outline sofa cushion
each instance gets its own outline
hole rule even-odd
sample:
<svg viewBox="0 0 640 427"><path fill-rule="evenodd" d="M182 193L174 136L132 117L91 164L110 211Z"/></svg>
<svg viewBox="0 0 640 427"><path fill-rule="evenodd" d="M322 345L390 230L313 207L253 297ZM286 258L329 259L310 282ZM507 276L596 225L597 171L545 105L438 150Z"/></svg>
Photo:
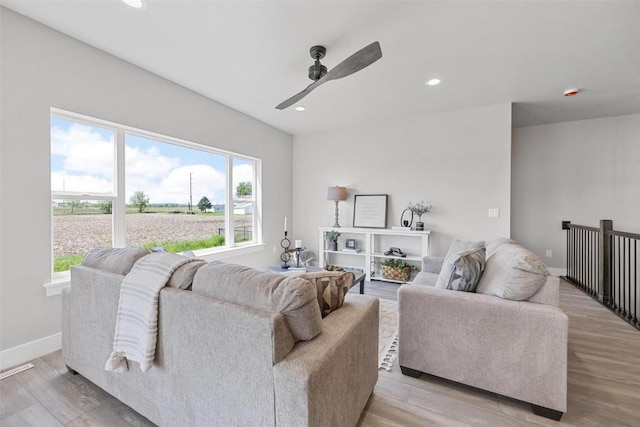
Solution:
<svg viewBox="0 0 640 427"><path fill-rule="evenodd" d="M351 272L332 272L325 271L321 272L313 272L300 275L300 277L309 280L316 288L318 304L323 318L343 305L345 295L353 285L355 275Z"/></svg>
<svg viewBox="0 0 640 427"><path fill-rule="evenodd" d="M187 290L191 288L194 277L199 268L206 264L206 261L198 259L195 259L192 261L184 264L176 269L168 281L167 286L174 288Z"/></svg>
<svg viewBox="0 0 640 427"><path fill-rule="evenodd" d="M445 258L444 257L426 256L422 259L421 271L423 272L439 274L442 268L443 263Z"/></svg>
<svg viewBox="0 0 640 427"><path fill-rule="evenodd" d="M485 243L484 241L470 242L472 241L464 241L456 238L449 248L448 252L445 256L445 259L460 252L472 249L477 249L483 247Z"/></svg>
<svg viewBox="0 0 640 427"><path fill-rule="evenodd" d="M410 282L411 284L427 286L435 286L439 275L436 273L421 271L423 272L418 272L414 279Z"/></svg>
<svg viewBox="0 0 640 427"><path fill-rule="evenodd" d="M482 275L485 265L485 247L466 250L446 257L441 271L436 282L435 287L440 289L444 289L468 292L473 292L476 288Z"/></svg>
<svg viewBox="0 0 640 427"><path fill-rule="evenodd" d="M528 250L518 244L505 244L500 246L486 262L485 270L476 291L478 293L497 296L502 298L514 300L526 300L535 294L545 282L549 274L544 264L540 258Z"/></svg>
<svg viewBox="0 0 640 427"><path fill-rule="evenodd" d="M310 340L321 332L322 322L320 310L318 305L316 287L307 280L300 277L293 277L239 265L214 261L206 264L198 269L193 281L192 292L256 309L282 313L285 317L292 333L297 340Z"/></svg>
<svg viewBox="0 0 640 427"><path fill-rule="evenodd" d="M135 247L117 248L111 248L97 247L88 252L84 257L82 261L82 265L95 268L116 274L125 275L129 273L134 264L138 259L151 253L150 251Z"/></svg>

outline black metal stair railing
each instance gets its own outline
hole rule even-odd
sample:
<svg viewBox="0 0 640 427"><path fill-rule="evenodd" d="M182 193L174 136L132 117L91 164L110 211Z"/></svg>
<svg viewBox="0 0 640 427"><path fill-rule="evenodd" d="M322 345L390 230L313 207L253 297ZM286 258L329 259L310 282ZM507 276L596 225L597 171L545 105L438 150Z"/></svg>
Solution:
<svg viewBox="0 0 640 427"><path fill-rule="evenodd" d="M606 306L636 328L640 329L640 296L638 292L640 288L639 278L640 256L640 234L635 234L613 230L613 224L611 220L601 220L599 228L572 224L568 221L562 221L562 228L567 231L567 271L565 279Z"/></svg>

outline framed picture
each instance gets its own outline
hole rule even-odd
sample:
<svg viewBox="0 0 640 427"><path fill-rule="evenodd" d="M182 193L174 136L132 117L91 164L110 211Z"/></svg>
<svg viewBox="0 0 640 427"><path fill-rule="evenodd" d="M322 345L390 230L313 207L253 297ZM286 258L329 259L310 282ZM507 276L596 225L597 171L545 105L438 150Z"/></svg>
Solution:
<svg viewBox="0 0 640 427"><path fill-rule="evenodd" d="M364 228L386 228L386 221L387 201L388 195L384 194L379 194L377 195L355 195L354 200L354 212L353 227Z"/></svg>
<svg viewBox="0 0 640 427"><path fill-rule="evenodd" d="M345 247L349 249L356 249L356 243L355 239L346 239Z"/></svg>

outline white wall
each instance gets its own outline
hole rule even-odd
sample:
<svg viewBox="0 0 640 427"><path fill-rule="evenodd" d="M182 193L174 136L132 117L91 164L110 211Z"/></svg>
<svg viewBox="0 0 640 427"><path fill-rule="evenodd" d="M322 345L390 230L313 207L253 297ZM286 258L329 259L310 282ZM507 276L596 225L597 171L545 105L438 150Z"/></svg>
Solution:
<svg viewBox="0 0 640 427"><path fill-rule="evenodd" d="M518 128L513 130L512 185L512 236L543 258L549 267L566 268L566 236L561 227L562 220L568 220L575 224L598 227L600 219L612 219L615 230L640 233L640 114ZM552 258L545 258L546 249L552 249Z"/></svg>
<svg viewBox="0 0 640 427"><path fill-rule="evenodd" d="M291 136L139 68L1 7L1 89L0 204L2 211L0 219L0 272L1 300L0 351L60 333L61 297L46 297L42 285L50 280L50 260L51 252L49 108L54 107L233 151L263 159L264 237L266 248L260 252L229 260L249 265L260 266L276 263L279 257L270 250L273 245L279 245L283 217L291 214Z"/></svg>
<svg viewBox="0 0 640 427"><path fill-rule="evenodd" d="M426 200L434 205L432 212L424 215L425 228L433 230L430 248L432 254L443 256L454 238L482 240L510 234L511 104L501 105L430 115L413 117L339 130L298 136L294 136L293 153L294 228L297 232L294 237L317 253L318 241L317 226L332 226L334 217L334 203L326 200L327 187L334 185L347 186L349 200L340 203L340 223L343 227L352 225L354 194L389 194L387 227L400 225L400 215L410 201ZM488 218L488 208L500 208L501 218Z"/></svg>

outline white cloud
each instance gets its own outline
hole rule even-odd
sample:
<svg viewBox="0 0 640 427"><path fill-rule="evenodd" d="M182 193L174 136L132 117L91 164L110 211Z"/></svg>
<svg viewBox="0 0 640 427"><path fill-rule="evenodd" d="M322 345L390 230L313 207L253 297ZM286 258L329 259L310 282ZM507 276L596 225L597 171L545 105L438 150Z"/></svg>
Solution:
<svg viewBox="0 0 640 427"><path fill-rule="evenodd" d="M74 123L66 130L56 127L52 128L51 133L51 154L64 156L63 170L69 172L80 172L85 174L94 176L98 175L107 178L112 179L114 170L113 166L114 160L114 138L112 133L110 138L106 139L99 133L92 130L91 126Z"/></svg>
<svg viewBox="0 0 640 427"><path fill-rule="evenodd" d="M233 173L234 183L247 182L253 182L254 170L253 165L242 164L244 165L233 166Z"/></svg>
<svg viewBox="0 0 640 427"><path fill-rule="evenodd" d="M213 203L224 203L226 180L225 174L208 165L200 164L179 167L171 170L160 181L149 180L139 176L127 180L127 189L126 193L127 201L135 191L144 191L149 197L151 203L178 203L185 204L189 202L189 174L192 173L192 190L194 207L204 195Z"/></svg>
<svg viewBox="0 0 640 427"><path fill-rule="evenodd" d="M139 178L150 179L160 179L166 176L169 171L180 166L180 159L176 158L167 157L160 154L156 147L151 147L146 150L136 147L125 146L125 151L126 173L128 179L135 179Z"/></svg>

